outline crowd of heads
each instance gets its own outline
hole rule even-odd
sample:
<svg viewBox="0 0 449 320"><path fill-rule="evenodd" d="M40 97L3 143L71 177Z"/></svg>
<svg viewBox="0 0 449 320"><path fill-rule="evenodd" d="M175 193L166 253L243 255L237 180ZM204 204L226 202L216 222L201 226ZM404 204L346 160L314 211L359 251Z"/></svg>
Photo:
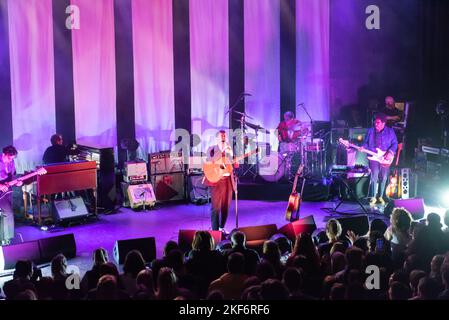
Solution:
<svg viewBox="0 0 449 320"><path fill-rule="evenodd" d="M215 300L378 300L426 300L449 299L449 211L441 222L440 215L430 214L423 221L414 221L407 210L400 208L393 211L389 227L380 219L371 220L368 234L358 235L350 231L343 235L339 220L329 219L321 232L299 234L293 242L285 237L277 236L264 242L260 248L247 248L245 233L235 230L225 244L217 245L208 231L199 231L195 234L190 252L183 252L175 241L168 241L164 247L163 256L150 262L144 260L141 252L134 250L127 253L121 273L116 264L110 261L106 249L100 248L92 253L92 267L83 275L79 289L71 290L67 287L67 260L61 253L51 261L51 276L45 278L30 261L17 261L13 280L6 282L3 288L3 295L10 300L65 300L69 299L106 300L192 300L200 299ZM373 281L367 267L377 271L377 280Z"/></svg>

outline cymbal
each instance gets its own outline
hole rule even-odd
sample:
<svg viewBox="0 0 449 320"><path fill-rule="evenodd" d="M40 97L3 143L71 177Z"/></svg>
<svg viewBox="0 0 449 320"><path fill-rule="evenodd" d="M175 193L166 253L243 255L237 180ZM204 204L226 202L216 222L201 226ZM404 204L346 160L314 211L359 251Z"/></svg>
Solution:
<svg viewBox="0 0 449 320"><path fill-rule="evenodd" d="M244 125L252 129L263 132L263 133L270 134L270 131L266 129L259 125L254 124L246 121L245 122L244 120ZM242 123L243 121L240 119L233 119L236 121Z"/></svg>
<svg viewBox="0 0 449 320"><path fill-rule="evenodd" d="M233 112L246 117L246 118L253 119L255 119L245 113L244 112L240 112L235 110Z"/></svg>
<svg viewBox="0 0 449 320"><path fill-rule="evenodd" d="M258 131L262 131L261 132L269 134L270 132L270 131L264 128L259 125L257 125L250 123L246 122L246 125L251 128Z"/></svg>

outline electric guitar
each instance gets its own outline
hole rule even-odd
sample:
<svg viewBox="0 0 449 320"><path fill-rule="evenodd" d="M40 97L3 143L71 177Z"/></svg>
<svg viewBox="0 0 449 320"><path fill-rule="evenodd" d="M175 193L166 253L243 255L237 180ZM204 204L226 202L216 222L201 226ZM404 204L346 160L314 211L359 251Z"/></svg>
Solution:
<svg viewBox="0 0 449 320"><path fill-rule="evenodd" d="M398 143L398 150L397 157L396 159L394 172L390 175L389 179L389 183L387 187L385 192L388 197L390 198L401 197L401 193L399 190L399 179L398 166L401 150L402 152L402 143Z"/></svg>
<svg viewBox="0 0 449 320"><path fill-rule="evenodd" d="M16 179L9 182L7 182L1 185L8 187L7 188L9 189L6 191L0 191L0 200L2 199L8 194L12 192L11 187L12 187L26 180L38 175L43 175L47 173L46 169L44 168L40 168L33 172Z"/></svg>
<svg viewBox="0 0 449 320"><path fill-rule="evenodd" d="M297 172L295 176L294 182L291 195L289 196L288 205L285 215L285 219L290 222L294 221L298 219L300 205L301 203L301 199L303 192L305 181L304 177L303 179L301 191L298 195L297 189L296 191L298 178L302 174L304 167L304 165L300 165Z"/></svg>
<svg viewBox="0 0 449 320"><path fill-rule="evenodd" d="M205 177L209 183L216 183L222 179L225 174L231 174L233 171L233 163L229 161L226 157L222 157L218 160L214 161L208 161L203 164L203 169ZM259 152L259 150L255 149L241 156L234 159L234 162L238 162L254 154Z"/></svg>
<svg viewBox="0 0 449 320"><path fill-rule="evenodd" d="M385 157L387 153L387 152L382 150L378 148L376 148L376 152L363 148L351 143L348 141L341 138L337 141L343 145L347 148L353 148L357 150L358 151L365 153L369 155L368 159L372 161L374 161L378 162L384 167L388 167L392 164L394 156L393 157L389 156Z"/></svg>

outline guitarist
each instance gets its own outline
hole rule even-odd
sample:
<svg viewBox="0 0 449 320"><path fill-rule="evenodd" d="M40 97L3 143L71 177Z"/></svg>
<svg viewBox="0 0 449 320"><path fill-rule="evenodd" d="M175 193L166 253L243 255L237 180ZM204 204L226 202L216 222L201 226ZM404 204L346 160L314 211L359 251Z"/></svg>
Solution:
<svg viewBox="0 0 449 320"><path fill-rule="evenodd" d="M398 147L398 143L396 135L393 129L387 126L386 125L387 119L386 115L382 113L377 113L374 119L374 126L368 130L363 146L364 149L375 151L377 147L385 152L384 159L393 159ZM379 162L373 161L369 161L369 165L371 172L371 178L369 195L370 199L370 206L374 206L378 201L381 205L385 205L384 197L385 193L386 184L389 172L389 166L382 166Z"/></svg>
<svg viewBox="0 0 449 320"><path fill-rule="evenodd" d="M206 182L211 188L211 218L212 230L219 230L226 233L225 226L232 198L232 194L235 189L234 173L232 169L231 173L225 173L222 179L215 183L211 183L206 178ZM239 165L233 158L233 152L231 147L227 140L227 135L225 130L219 130L217 140L218 140L216 145L210 147L207 152L207 160L216 163L217 165L232 166L237 169Z"/></svg>
<svg viewBox="0 0 449 320"><path fill-rule="evenodd" d="M3 148L1 157L0 158L0 192L8 192L9 187L4 184L12 180L15 174L15 167L14 160L18 153L15 147L10 145ZM0 206L2 217L2 223L0 223L1 228L0 233L0 243L8 243L14 236L14 215L12 207L12 195L7 195L2 199L0 199ZM20 187L20 184L16 185Z"/></svg>

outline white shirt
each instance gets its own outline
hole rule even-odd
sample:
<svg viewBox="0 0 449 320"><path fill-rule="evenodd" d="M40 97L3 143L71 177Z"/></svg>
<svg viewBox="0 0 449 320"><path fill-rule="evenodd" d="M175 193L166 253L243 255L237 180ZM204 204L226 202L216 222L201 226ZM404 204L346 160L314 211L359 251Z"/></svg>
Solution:
<svg viewBox="0 0 449 320"><path fill-rule="evenodd" d="M217 145L221 153L225 152L226 154L226 156L233 157L233 152L231 146L228 144L230 143L220 141ZM230 176L229 172L222 175L225 176Z"/></svg>

